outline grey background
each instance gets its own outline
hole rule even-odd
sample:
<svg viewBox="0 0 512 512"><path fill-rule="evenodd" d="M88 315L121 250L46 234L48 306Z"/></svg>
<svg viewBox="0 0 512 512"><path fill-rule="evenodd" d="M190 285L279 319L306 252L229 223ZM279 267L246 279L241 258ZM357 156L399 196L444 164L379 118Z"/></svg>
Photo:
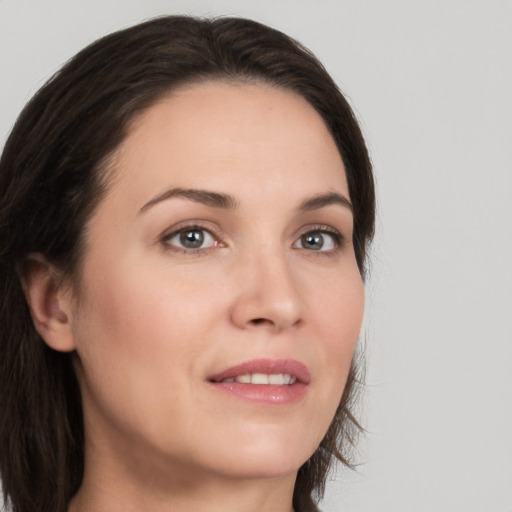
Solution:
<svg viewBox="0 0 512 512"><path fill-rule="evenodd" d="M341 468L329 485L323 507L324 512L418 511L475 512L512 511L512 212L512 2L504 0L354 0L326 1L258 0L177 1L151 0L0 0L0 147L23 104L61 64L96 37L158 14L241 15L263 21L299 39L318 55L349 98L359 116L372 152L379 192L378 232L373 252L373 270L368 286L368 304L363 337L367 340L368 376L362 418L369 432L361 446L359 472L352 474Z"/></svg>

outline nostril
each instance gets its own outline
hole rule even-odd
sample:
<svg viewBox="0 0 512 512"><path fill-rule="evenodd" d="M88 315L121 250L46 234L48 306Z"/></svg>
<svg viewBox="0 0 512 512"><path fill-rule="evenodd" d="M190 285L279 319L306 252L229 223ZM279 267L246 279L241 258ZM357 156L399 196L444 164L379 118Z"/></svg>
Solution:
<svg viewBox="0 0 512 512"><path fill-rule="evenodd" d="M255 324L253 325L258 325L265 322L265 319L263 318L257 318L252 320L251 319L251 323Z"/></svg>

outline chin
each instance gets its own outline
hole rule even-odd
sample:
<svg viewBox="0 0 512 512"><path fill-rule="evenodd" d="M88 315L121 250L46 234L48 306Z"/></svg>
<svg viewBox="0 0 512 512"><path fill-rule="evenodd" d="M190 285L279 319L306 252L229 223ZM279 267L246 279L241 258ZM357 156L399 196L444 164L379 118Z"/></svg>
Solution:
<svg viewBox="0 0 512 512"><path fill-rule="evenodd" d="M315 440L305 439L301 436L294 436L287 432L279 435L274 432L261 432L250 436L250 440L232 441L222 455L215 456L216 462L222 461L225 471L232 472L234 469L238 478L278 478L297 473L299 469L312 455L318 446Z"/></svg>
<svg viewBox="0 0 512 512"><path fill-rule="evenodd" d="M287 458L282 457L266 458L260 455L259 459L253 460L241 460L238 458L234 464L227 467L221 468L220 472L236 479L275 479L284 478L292 475L295 476L305 460L293 457Z"/></svg>

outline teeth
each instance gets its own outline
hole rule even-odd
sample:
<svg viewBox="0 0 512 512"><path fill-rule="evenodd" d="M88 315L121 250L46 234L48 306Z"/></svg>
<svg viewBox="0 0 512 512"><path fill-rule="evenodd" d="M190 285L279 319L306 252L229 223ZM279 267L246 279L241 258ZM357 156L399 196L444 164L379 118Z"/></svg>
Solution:
<svg viewBox="0 0 512 512"><path fill-rule="evenodd" d="M262 385L270 384L269 383L269 376L265 374L255 373L251 375L251 384Z"/></svg>
<svg viewBox="0 0 512 512"><path fill-rule="evenodd" d="M268 378L269 384L276 385L283 385L284 383L284 375L282 374L272 374L268 376Z"/></svg>
<svg viewBox="0 0 512 512"><path fill-rule="evenodd" d="M296 383L296 377L289 374L266 374L258 373L248 374L250 373L240 375L235 378L231 378L225 379L221 382L225 382L229 383L234 382L247 384L262 385L290 385Z"/></svg>

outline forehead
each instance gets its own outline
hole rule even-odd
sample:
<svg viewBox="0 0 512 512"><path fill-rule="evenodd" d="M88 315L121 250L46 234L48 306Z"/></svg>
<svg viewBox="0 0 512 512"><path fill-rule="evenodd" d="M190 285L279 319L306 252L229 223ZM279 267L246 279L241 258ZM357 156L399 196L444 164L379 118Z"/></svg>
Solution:
<svg viewBox="0 0 512 512"><path fill-rule="evenodd" d="M119 187L132 190L137 196L154 194L167 186L181 187L198 186L214 190L236 187L240 194L249 193L254 194L254 186L263 193L267 189L289 191L295 183L305 190L323 188L322 192L333 189L348 194L344 167L333 139L322 118L304 98L292 92L263 84L208 82L187 86L174 91L154 104L135 119L131 125L127 137L114 156L114 169Z"/></svg>

